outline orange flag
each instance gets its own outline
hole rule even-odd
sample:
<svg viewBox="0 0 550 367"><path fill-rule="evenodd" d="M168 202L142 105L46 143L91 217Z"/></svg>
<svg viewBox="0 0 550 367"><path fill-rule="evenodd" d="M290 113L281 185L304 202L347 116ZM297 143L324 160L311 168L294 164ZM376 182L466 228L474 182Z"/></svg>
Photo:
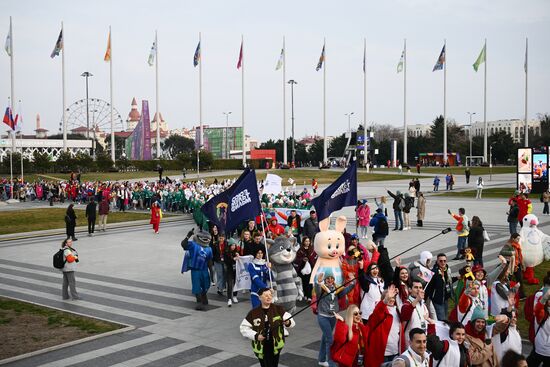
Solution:
<svg viewBox="0 0 550 367"><path fill-rule="evenodd" d="M111 61L111 36L110 32L109 32L107 48L106 53L105 51L104 61L109 62Z"/></svg>

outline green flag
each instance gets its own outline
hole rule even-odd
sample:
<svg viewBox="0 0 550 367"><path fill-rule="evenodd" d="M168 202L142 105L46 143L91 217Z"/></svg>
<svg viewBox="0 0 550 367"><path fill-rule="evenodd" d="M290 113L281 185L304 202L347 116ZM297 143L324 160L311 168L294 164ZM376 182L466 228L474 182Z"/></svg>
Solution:
<svg viewBox="0 0 550 367"><path fill-rule="evenodd" d="M479 67L482 63L486 62L486 46L485 44L479 55L477 59L473 65L474 70L477 72Z"/></svg>

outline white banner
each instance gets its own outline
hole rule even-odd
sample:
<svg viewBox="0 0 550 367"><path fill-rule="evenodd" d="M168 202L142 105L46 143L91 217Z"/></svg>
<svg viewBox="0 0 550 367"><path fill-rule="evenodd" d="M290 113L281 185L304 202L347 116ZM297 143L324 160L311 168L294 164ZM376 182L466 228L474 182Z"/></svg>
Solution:
<svg viewBox="0 0 550 367"><path fill-rule="evenodd" d="M273 174L267 174L266 178L264 182L264 186L263 193L268 194L274 194L276 195L282 192L282 179L280 176Z"/></svg>
<svg viewBox="0 0 550 367"><path fill-rule="evenodd" d="M239 256L236 261L236 277L235 284L232 291L246 290L250 290L251 284L250 274L247 268L249 263L252 261L253 257L252 255L248 255L244 256Z"/></svg>

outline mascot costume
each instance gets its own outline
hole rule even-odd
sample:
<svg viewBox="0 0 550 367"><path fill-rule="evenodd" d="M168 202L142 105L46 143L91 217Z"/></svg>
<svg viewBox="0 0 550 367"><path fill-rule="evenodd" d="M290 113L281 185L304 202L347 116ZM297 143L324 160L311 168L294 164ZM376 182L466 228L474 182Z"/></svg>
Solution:
<svg viewBox="0 0 550 367"><path fill-rule="evenodd" d="M346 217L341 216L336 219L336 230L329 230L329 218L323 219L319 224L321 232L317 233L314 240L314 249L318 256L317 261L311 273L310 282L312 285L315 281L318 273L325 273L328 271L334 275L336 288L344 283L344 279L341 266L340 257L345 253L345 241L343 231L345 229L347 221Z"/></svg>
<svg viewBox="0 0 550 367"><path fill-rule="evenodd" d="M186 252L187 269L191 270L192 288L192 293L195 295L197 302L196 310L205 310L205 307L208 303L207 293L210 286L210 278L208 270L208 264L213 258L212 250L209 245L211 240L211 235L207 232L201 231L194 235L194 229L192 229L181 243L181 245ZM193 240L189 241L190 236L193 236Z"/></svg>
<svg viewBox="0 0 550 367"><path fill-rule="evenodd" d="M536 227L539 223L537 216L528 213L523 219L523 225L520 232L520 242L522 251L524 272L523 275L524 280L529 284L539 284L539 280L534 276L534 267L540 264L545 260L550 260L550 236L545 234Z"/></svg>
<svg viewBox="0 0 550 367"><path fill-rule="evenodd" d="M274 298L274 302L284 308L288 312L292 314L296 308L296 301L303 299L303 291L301 279L298 275L292 263L296 257L296 249L295 251L296 237L287 238L286 236L278 236L274 241L269 240L270 246L268 250L269 257L272 267L271 267L274 282L273 287L275 291Z"/></svg>

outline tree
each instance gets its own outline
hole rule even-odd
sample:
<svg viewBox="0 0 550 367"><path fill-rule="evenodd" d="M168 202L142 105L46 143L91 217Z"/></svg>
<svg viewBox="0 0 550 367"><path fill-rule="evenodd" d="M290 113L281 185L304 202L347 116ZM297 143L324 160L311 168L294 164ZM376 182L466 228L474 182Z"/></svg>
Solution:
<svg viewBox="0 0 550 367"><path fill-rule="evenodd" d="M114 165L114 163L111 158L110 155L105 152L102 153L97 155L96 158L96 163L98 170L103 171L108 171L112 169Z"/></svg>
<svg viewBox="0 0 550 367"><path fill-rule="evenodd" d="M515 144L512 136L507 132L501 130L496 132L488 137L488 145L493 147L492 152L492 157L493 163L508 164L512 164L515 160L516 152L516 148L519 146ZM487 149L490 151L490 148Z"/></svg>
<svg viewBox="0 0 550 367"><path fill-rule="evenodd" d="M33 152L33 160L32 158L34 170L37 172L46 172L50 169L51 163L50 159L47 153L41 153L37 150Z"/></svg>
<svg viewBox="0 0 550 367"><path fill-rule="evenodd" d="M178 135L170 135L165 141L161 143L162 149L170 158L175 158L178 154L186 152L192 152L195 148L195 144L194 140Z"/></svg>
<svg viewBox="0 0 550 367"><path fill-rule="evenodd" d="M341 157L344 155L346 146L348 141L348 139L345 134L341 134L341 135L334 138L330 143L327 154L331 157Z"/></svg>
<svg viewBox="0 0 550 367"><path fill-rule="evenodd" d="M318 163L323 162L324 154L324 139L318 139L309 147L308 151L309 159L312 163L314 165L318 165Z"/></svg>
<svg viewBox="0 0 550 367"><path fill-rule="evenodd" d="M126 148L126 138L119 136L115 136L115 157L117 160L121 159ZM111 139L110 135L107 135L105 139L106 145L105 151L106 150L110 155L111 153Z"/></svg>

